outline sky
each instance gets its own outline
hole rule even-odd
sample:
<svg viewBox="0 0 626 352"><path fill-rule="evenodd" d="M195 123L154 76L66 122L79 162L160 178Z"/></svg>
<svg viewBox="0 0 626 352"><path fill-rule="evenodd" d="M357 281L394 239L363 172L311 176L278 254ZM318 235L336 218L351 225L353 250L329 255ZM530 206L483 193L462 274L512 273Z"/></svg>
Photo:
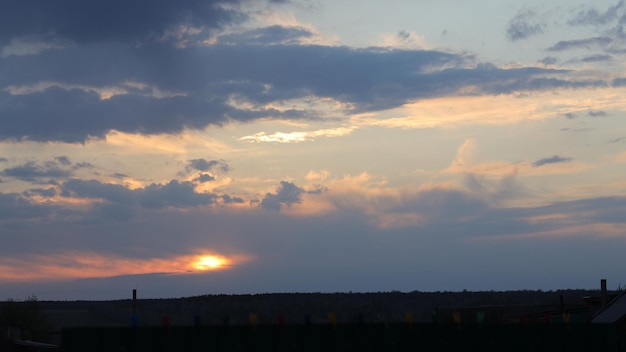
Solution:
<svg viewBox="0 0 626 352"><path fill-rule="evenodd" d="M92 300L129 298L134 288L140 297L161 298L199 295L283 292L345 292L494 290L598 288L600 279L608 279L609 289L626 284L626 99L626 1L398 0L105 0L7 0L0 2L0 198L0 299L29 297Z"/></svg>

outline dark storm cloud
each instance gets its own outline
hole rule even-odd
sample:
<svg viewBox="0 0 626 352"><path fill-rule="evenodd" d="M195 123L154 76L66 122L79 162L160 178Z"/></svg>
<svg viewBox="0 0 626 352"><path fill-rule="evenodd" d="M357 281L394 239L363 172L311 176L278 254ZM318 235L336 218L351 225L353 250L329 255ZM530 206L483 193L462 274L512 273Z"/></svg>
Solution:
<svg viewBox="0 0 626 352"><path fill-rule="evenodd" d="M583 48L584 49L590 49L598 47L604 47L610 44L613 40L611 37L596 37L574 40L560 41L555 44L547 49L549 51L560 51Z"/></svg>
<svg viewBox="0 0 626 352"><path fill-rule="evenodd" d="M38 141L56 140L70 142L82 142L91 137L102 137L113 128L125 132L150 134L159 133L176 133L186 127L193 128L200 128L212 123L225 122L230 115L236 115L241 120L246 120L263 115L267 116L267 112L262 114L243 111L238 112L222 103L214 103L198 97L175 97L160 99L134 95L119 95L103 101L94 93L90 93L79 90L66 90L58 88L50 88L43 92L26 95L11 96L5 93L0 93L0 105L4 105L4 115L0 123L2 127L0 134L1 139L17 138ZM283 114L276 111L276 116Z"/></svg>
<svg viewBox="0 0 626 352"><path fill-rule="evenodd" d="M311 119L319 118L320 113L314 110L293 110L281 111L263 108L268 103L314 96L334 99L351 104L354 108L346 112L365 112L392 108L420 99L467 93L464 88L472 86L472 94L499 94L522 90L539 90L560 87L580 87L601 85L605 82L571 81L564 78L568 71L544 69L534 67L503 69L487 64L473 66L473 57L437 51L419 50L389 50L378 48L355 49L346 47L283 45L218 45L177 49L167 45L147 45L135 48L107 42L101 45L89 45L46 51L39 54L0 59L0 101L0 139L18 140L83 142L92 137L100 138L113 129L124 132L146 134L173 133L236 121L249 121L260 118ZM126 92L103 100L94 89L100 87L121 87ZM28 90L28 86L42 82L55 82L52 86ZM173 94L154 96L152 88ZM144 86L124 85L129 81L138 82ZM231 101L241 101L246 104L233 105Z"/></svg>
<svg viewBox="0 0 626 352"><path fill-rule="evenodd" d="M573 159L569 157L562 157L557 155L553 155L553 156L545 158L540 159L532 163L533 168L534 167L539 167L547 164L560 163L564 163L569 162Z"/></svg>
<svg viewBox="0 0 626 352"><path fill-rule="evenodd" d="M107 41L135 43L151 39L158 39L181 26L185 26L210 29L218 28L226 24L242 20L244 16L239 12L221 4L237 4L241 2L237 0L179 0L175 1L163 0L97 0L93 1L71 0L52 1L42 0L7 0L0 3L0 21L3 25L0 31L0 43L22 38L48 38L60 37L80 44Z"/></svg>
<svg viewBox="0 0 626 352"><path fill-rule="evenodd" d="M72 175L71 171L64 168L62 164L55 162L46 162L42 163L30 162L24 163L26 164L4 169L0 174L8 177L12 177L23 181L32 182L41 182L42 179L51 179L66 178Z"/></svg>
<svg viewBox="0 0 626 352"><path fill-rule="evenodd" d="M527 38L534 35L542 34L544 25L536 19L537 15L535 11L524 8L519 10L517 14L509 21L506 31L506 37L511 41L516 41Z"/></svg>
<svg viewBox="0 0 626 352"><path fill-rule="evenodd" d="M267 193L261 202L261 207L266 209L279 211L284 205L288 207L294 204L301 202L301 197L304 192L304 190L292 183L285 181L281 181L280 185L276 188L276 193Z"/></svg>

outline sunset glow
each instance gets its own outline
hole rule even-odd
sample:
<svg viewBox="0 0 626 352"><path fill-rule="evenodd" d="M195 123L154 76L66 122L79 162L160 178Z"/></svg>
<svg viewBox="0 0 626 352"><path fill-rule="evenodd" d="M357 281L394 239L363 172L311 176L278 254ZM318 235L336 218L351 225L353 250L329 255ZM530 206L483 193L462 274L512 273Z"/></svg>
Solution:
<svg viewBox="0 0 626 352"><path fill-rule="evenodd" d="M52 256L36 256L22 259L8 258L0 258L0 280L15 281L26 281L67 280L94 277L112 277L122 275L156 274L188 274L192 273L219 270L225 270L236 264L241 264L247 261L246 257L241 255L230 258L218 255L205 255L201 256L187 255L163 258L129 259L109 255L105 256L94 253L85 253L73 252Z"/></svg>
<svg viewBox="0 0 626 352"><path fill-rule="evenodd" d="M193 263L193 267L198 270L205 271L216 270L221 269L228 265L229 261L225 258L212 255L206 255L200 257Z"/></svg>

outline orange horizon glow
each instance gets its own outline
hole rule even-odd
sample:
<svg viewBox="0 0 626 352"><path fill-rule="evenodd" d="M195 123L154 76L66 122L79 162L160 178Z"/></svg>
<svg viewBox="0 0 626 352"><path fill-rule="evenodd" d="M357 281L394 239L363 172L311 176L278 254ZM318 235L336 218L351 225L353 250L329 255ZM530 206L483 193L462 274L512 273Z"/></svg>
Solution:
<svg viewBox="0 0 626 352"><path fill-rule="evenodd" d="M0 258L0 281L14 281L18 282L37 281L54 281L93 278L102 278L127 275L153 274L157 273L166 274L191 274L204 273L210 271L223 271L248 261L250 257L241 255L224 256L211 252L199 254L184 255L166 258L156 258L140 259L124 258L93 253L77 252L70 252L45 256L29 256L21 258Z"/></svg>
<svg viewBox="0 0 626 352"><path fill-rule="evenodd" d="M212 255L204 255L199 257L193 262L192 266L196 269L202 271L209 271L222 269L226 266L230 265L230 261L226 258L220 256Z"/></svg>

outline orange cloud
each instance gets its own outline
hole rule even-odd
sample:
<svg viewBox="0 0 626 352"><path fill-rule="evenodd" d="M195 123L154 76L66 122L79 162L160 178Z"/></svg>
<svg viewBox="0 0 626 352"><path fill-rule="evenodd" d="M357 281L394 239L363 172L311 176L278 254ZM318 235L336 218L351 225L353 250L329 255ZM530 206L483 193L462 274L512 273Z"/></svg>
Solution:
<svg viewBox="0 0 626 352"><path fill-rule="evenodd" d="M166 258L155 258L141 259L125 258L85 252L71 252L46 256L42 255L36 255L17 258L0 258L0 280L9 281L51 281L87 278L99 278L123 275L132 275L156 273L185 274L222 270L226 270L249 261L250 257L242 255L233 255L229 256L217 254L209 251L192 254Z"/></svg>
<svg viewBox="0 0 626 352"><path fill-rule="evenodd" d="M609 87L605 88L581 89L573 90L569 89L559 90L550 93L542 92L520 94L516 93L492 96L488 95L478 95L447 97L422 100L385 111L378 115L368 115L354 116L353 123L360 126L369 125L393 128L413 129L443 127L454 127L478 124L500 125L513 124L528 120L540 120L561 117L568 113L585 112L591 110L626 110L626 103L623 98L624 87Z"/></svg>

